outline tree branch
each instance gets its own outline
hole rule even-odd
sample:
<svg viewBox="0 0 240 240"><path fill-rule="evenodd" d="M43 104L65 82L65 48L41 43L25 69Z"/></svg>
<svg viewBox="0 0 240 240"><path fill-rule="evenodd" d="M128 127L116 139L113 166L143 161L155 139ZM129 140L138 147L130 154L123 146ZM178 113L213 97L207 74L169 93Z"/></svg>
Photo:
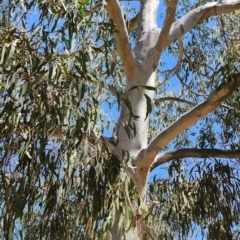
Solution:
<svg viewBox="0 0 240 240"><path fill-rule="evenodd" d="M178 46L179 52L178 57L178 61L176 65L176 66L169 70L166 70L162 72L160 71L162 74L165 73L166 73L165 80L169 79L169 78L174 72L178 73L178 71L182 63L182 59L184 52L184 50L182 38L179 38L178 40L179 44L179 48Z"/></svg>
<svg viewBox="0 0 240 240"><path fill-rule="evenodd" d="M88 141L89 145L93 148L95 149L97 144L104 145L110 150L112 151L114 147L111 142L110 143L111 138L103 137L105 136L98 137L92 132L89 133L88 131L82 131L82 142L84 142ZM61 139L64 139L64 136L60 128L55 128L49 137L53 137ZM78 137L76 136L71 136L71 139L68 140L74 140Z"/></svg>
<svg viewBox="0 0 240 240"><path fill-rule="evenodd" d="M112 19L115 25L115 38L118 45L118 48L119 54L123 64L124 70L127 76L131 76L137 68L137 63L133 52L131 48L128 36L128 30L125 23L122 13L120 5L118 0L108 0L107 3L107 10L109 14L110 19Z"/></svg>
<svg viewBox="0 0 240 240"><path fill-rule="evenodd" d="M164 1L167 7L166 15L163 26L156 44L154 48L154 55L157 55L153 57L157 59L158 62L158 60L159 56L164 48L164 44L169 34L169 32L173 22L175 21L175 16L176 8L178 1L178 0L166 0Z"/></svg>
<svg viewBox="0 0 240 240"><path fill-rule="evenodd" d="M114 95L117 97L118 96L122 96L122 93L121 93L113 86L104 82L100 81L96 80L98 79L87 78L83 77L78 74L75 73L71 71L72 72L68 72L71 77L76 78L80 78L80 79L84 78L84 81L90 82L94 84L94 85L98 85L102 88L104 88L108 90Z"/></svg>
<svg viewBox="0 0 240 240"><path fill-rule="evenodd" d="M3 134L11 135L15 134L13 135L19 136L25 133L28 133L35 134L35 130L27 125L23 123L19 123L16 125L12 124L6 125L0 124L0 134L5 135ZM81 131L82 137L81 141L84 142L88 141L90 147L95 148L97 144L104 145L111 151L112 151L114 147L111 142L111 138L103 137L105 136L98 137L92 132L89 133L88 131ZM61 126L53 128L49 132L49 138L53 138L64 139L64 134L61 129ZM77 135L72 135L66 140L70 140L72 141L76 139L77 139Z"/></svg>
<svg viewBox="0 0 240 240"><path fill-rule="evenodd" d="M93 14L95 12L104 5L100 4L99 4L95 6L90 9L85 15L85 16L89 16Z"/></svg>
<svg viewBox="0 0 240 240"><path fill-rule="evenodd" d="M163 148L173 139L179 134L195 123L200 119L216 109L225 100L240 86L240 73L231 77L227 83L222 84L213 92L209 96L205 101L193 108L189 111L184 114L177 120L171 125L154 138L145 149L141 149L135 159L137 162L137 164L143 164L145 168L150 168L153 161L158 152Z"/></svg>
<svg viewBox="0 0 240 240"><path fill-rule="evenodd" d="M240 150L233 151L217 149L199 149L191 148L187 148L185 149L180 149L163 153L156 156L153 163L151 167L151 171L152 170L164 163L168 162L172 160L179 160L179 159L192 157L197 158L208 158L212 157L225 158L238 158L240 161Z"/></svg>
<svg viewBox="0 0 240 240"><path fill-rule="evenodd" d="M154 100L155 105L157 105L162 102L167 101L173 102L174 101L188 104L192 106L196 106L197 104L193 102L183 99L176 97L162 97Z"/></svg>
<svg viewBox="0 0 240 240"><path fill-rule="evenodd" d="M176 97L172 97L170 96L168 97L161 97L157 99L154 99L153 103L156 105L157 105L162 102L167 101L174 102L174 101L176 102L183 103L193 106L199 105L197 104L199 103L195 103L181 98ZM219 106L230 111L232 111L235 109L227 105L223 104L222 104Z"/></svg>
<svg viewBox="0 0 240 240"><path fill-rule="evenodd" d="M205 20L211 16L227 13L240 9L240 1L238 0L233 1L225 0L226 1L221 1L208 3L202 6L197 7L197 8L192 10L175 22L172 25L170 29L168 37L165 42L162 43L162 47L164 48L168 46L172 43L177 39L182 36L196 26L196 25Z"/></svg>
<svg viewBox="0 0 240 240"><path fill-rule="evenodd" d="M129 33L134 30L137 26L138 20L138 14L130 20L127 28L128 33ZM117 50L118 49L115 49L116 50L113 50L112 55L112 59L116 64ZM105 49L105 46L104 44L100 47L98 48L102 51L106 50Z"/></svg>
<svg viewBox="0 0 240 240"><path fill-rule="evenodd" d="M166 129L162 132L149 144L148 149L151 151L158 151L164 147L175 137L180 133L185 130L200 119L217 108L230 95L240 86L240 73L231 78L228 83L222 85L211 94L209 96L206 100L192 109L186 113Z"/></svg>
<svg viewBox="0 0 240 240"><path fill-rule="evenodd" d="M138 20L138 14L130 20L127 30L128 32L129 33L134 30L137 26Z"/></svg>

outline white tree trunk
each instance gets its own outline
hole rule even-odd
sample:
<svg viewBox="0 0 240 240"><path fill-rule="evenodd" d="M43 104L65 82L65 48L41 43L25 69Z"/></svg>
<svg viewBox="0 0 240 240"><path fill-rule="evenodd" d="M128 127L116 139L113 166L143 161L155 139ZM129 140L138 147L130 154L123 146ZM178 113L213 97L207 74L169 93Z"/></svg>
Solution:
<svg viewBox="0 0 240 240"><path fill-rule="evenodd" d="M156 156L158 152L180 133L204 116L215 109L223 101L240 85L240 76L236 76L234 81L212 93L207 100L184 115L172 125L157 136L148 145L148 139L149 117L146 118L147 106L146 93L152 101L154 96L154 91L146 90L139 85L155 87L156 71L159 59L163 50L173 42L181 37L199 23L211 16L230 12L240 8L240 1L226 1L209 3L192 10L181 18L175 21L175 13L178 0L173 0L165 1L166 7L166 17L162 29L158 29L156 22L157 12L159 0L141 0L141 5L138 19L137 30L137 38L135 50L131 49L127 30L118 0L107 0L107 8L109 15L113 20L116 28L115 37L118 44L118 51L125 70L127 86L124 98L130 100L133 116L131 116L128 108L122 99L121 105L121 111L115 132L118 143L114 153L121 159L123 150L128 152L132 158L132 163L135 169L128 169L136 183L143 204L146 199L146 191L149 172ZM135 235L134 240L140 240L144 239L145 230L144 227L144 219L135 208L134 211L134 227ZM111 230L113 240L124 239L124 233L118 229L118 219L117 217ZM136 129L131 131L130 138L125 130L128 124ZM139 86L137 89L130 89L135 86ZM126 235L127 240L132 239ZM158 157L156 163L160 161Z"/></svg>
<svg viewBox="0 0 240 240"><path fill-rule="evenodd" d="M148 138L149 118L150 117L146 116L147 110L147 100L144 94L147 94L152 100L154 96L154 91L145 89L141 87L129 91L127 90L125 96L131 103L132 113L135 117L131 116L129 110L123 100L121 106L121 111L116 130L116 135L118 144L115 150L115 153L121 160L122 156L122 150L129 152L130 156L134 159L140 149L142 149L146 147L148 143ZM137 190L138 190L143 204L145 203L146 196L147 180L148 180L149 168L145 169L138 166L133 166L136 167L133 172L131 168L129 172L132 176L136 184ZM154 86L155 84L156 74L155 70L150 66L146 65L145 69L140 68L135 78L126 88L129 89L134 86L140 85L145 86ZM136 203L136 208L132 210L134 210L134 230L136 235L136 239L143 239L144 233L144 221L139 212ZM118 221L117 219L111 231L114 239L115 240L121 239L122 233L118 231ZM134 127L134 130L129 128L131 135L130 137L125 128L128 127L128 124ZM126 239L130 239L128 236ZM134 164L134 160L132 163Z"/></svg>

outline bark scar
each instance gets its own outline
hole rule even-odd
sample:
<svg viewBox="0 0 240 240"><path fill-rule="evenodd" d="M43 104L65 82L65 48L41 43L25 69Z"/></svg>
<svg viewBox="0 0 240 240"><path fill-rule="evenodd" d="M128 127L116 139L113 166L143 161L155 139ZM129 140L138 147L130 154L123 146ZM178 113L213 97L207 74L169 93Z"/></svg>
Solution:
<svg viewBox="0 0 240 240"><path fill-rule="evenodd" d="M134 217L134 222L133 226L136 227L137 225L137 223L141 216L138 214Z"/></svg>
<svg viewBox="0 0 240 240"><path fill-rule="evenodd" d="M184 33L184 29L182 24L181 23L180 27L182 34Z"/></svg>

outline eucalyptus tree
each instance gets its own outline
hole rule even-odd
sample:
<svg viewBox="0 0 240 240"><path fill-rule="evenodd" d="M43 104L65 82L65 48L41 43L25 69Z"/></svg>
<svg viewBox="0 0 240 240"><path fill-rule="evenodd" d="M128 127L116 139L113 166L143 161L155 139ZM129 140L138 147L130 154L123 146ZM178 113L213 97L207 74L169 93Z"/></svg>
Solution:
<svg viewBox="0 0 240 240"><path fill-rule="evenodd" d="M1 79L1 203L2 235L7 239L17 238L28 239L38 238L43 239L125 239L185 239L193 231L195 226L211 239L230 239L237 235L239 204L238 160L239 156L239 94L236 90L240 87L239 63L237 58L239 14L233 11L240 9L240 1L224 1L218 2L170 0L160 4L159 0L142 0L137 4L122 4L118 0L98 1L79 0L75 1L16 1L8 1L8 15L11 22L0 45L1 53L0 69ZM166 162L169 177L154 177L149 185L149 173ZM106 137L106 130L112 131L112 137ZM170 67L170 61L176 65Z"/></svg>

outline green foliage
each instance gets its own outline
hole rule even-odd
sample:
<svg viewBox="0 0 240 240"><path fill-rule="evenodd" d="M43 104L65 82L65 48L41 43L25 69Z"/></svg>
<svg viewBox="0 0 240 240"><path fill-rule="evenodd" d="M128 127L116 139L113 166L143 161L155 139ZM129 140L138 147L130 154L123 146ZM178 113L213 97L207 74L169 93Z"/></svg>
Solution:
<svg viewBox="0 0 240 240"><path fill-rule="evenodd" d="M133 220L127 221L126 215L133 215L132 210L128 206L132 198L138 199L138 194L132 181L127 174L123 163L115 156L109 152L100 137L105 123L102 116L101 102L109 97L103 89L112 81L110 76L120 74L113 68L109 71L108 64L112 61L109 53L113 47L112 35L114 27L107 17L100 2L80 1L58 1L54 4L50 1L31 1L23 3L22 1L11 1L12 15L19 17L21 21L11 18L11 29L5 28L6 33L2 38L0 45L0 91L1 95L0 106L0 132L1 136L0 151L0 198L1 204L0 217L3 229L0 233L3 239L101 239L108 236L108 229L116 215L116 209L120 209L122 222L120 227L129 229ZM98 21L99 14L105 19ZM33 18L31 13L36 14ZM104 80L109 77L109 81ZM130 160L126 158L126 163Z"/></svg>
<svg viewBox="0 0 240 240"><path fill-rule="evenodd" d="M110 113L102 107L103 102L110 109L122 103L130 113L130 119L123 123L130 140L136 132L136 127L129 122L133 118L137 119L129 99L124 96L126 86L122 66L116 53L113 22L108 18L103 2L87 0L27 1L16 0L12 1L1 1L0 30L0 198L0 239L110 239L109 228L117 217L120 229L126 234L136 222L133 209L138 208L147 223L147 238L160 239L186 239L198 230L209 239L237 239L239 224L239 167L237 161L229 163L215 159L201 161L173 161L167 168L168 178L154 178L149 186L148 206L141 202L133 181L126 170L131 160L128 154L124 152L121 161L105 145L102 137L106 130L112 132L115 122ZM157 88L142 85L134 86L128 91L137 90L144 95L147 104L146 117L150 116L149 140L190 109L191 105L178 101L162 101L158 106L154 105L145 91L156 91L156 97L173 97L188 100L193 105L201 102L233 73L239 71L239 23L239 12L231 15L213 18L192 29L184 38L184 54L178 60L180 43L176 42L166 49L164 55L180 62L173 69L161 60L158 75ZM165 149L171 148L178 149L187 147L210 148L219 147L230 150L239 150L240 117L239 110L239 92L234 92L221 107L178 136ZM191 4L186 0L180 1L177 16L180 17L191 9L207 1L196 1ZM135 9L125 8L125 17L127 24L136 13ZM135 29L129 36L133 44L136 39ZM114 147L118 144L115 139L110 142Z"/></svg>
<svg viewBox="0 0 240 240"><path fill-rule="evenodd" d="M238 177L240 171L227 163L223 163L217 160L210 162L206 160L202 162L198 161L195 165L190 168L185 168L177 162L172 162L168 169L169 173L169 179L162 179L155 177L149 187L150 195L157 200L159 204L152 209L152 213L150 219L150 225L155 233L161 239L188 239L190 233L193 234L200 230L203 236L205 235L208 239L237 239L238 230L236 230L240 220L239 217L240 204L239 197L240 182Z"/></svg>

